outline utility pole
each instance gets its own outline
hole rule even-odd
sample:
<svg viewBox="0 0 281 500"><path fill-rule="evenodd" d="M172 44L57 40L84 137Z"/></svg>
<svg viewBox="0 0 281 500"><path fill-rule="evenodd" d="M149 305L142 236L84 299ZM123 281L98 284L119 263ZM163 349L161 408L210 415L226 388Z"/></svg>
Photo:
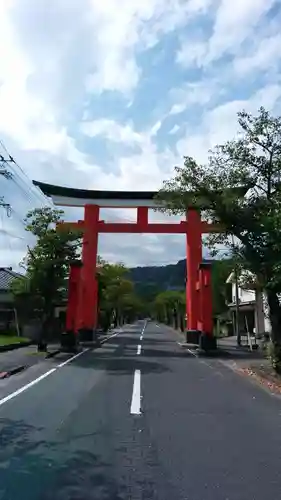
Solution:
<svg viewBox="0 0 281 500"><path fill-rule="evenodd" d="M2 176L7 179L12 179L12 174L5 168L5 164L9 162L12 162L12 159L6 160L1 154L0 157L0 176ZM3 196L0 196L0 207L2 207L6 209L7 214L8 218L11 214L11 206L10 204L5 202L5 200Z"/></svg>
<svg viewBox="0 0 281 500"><path fill-rule="evenodd" d="M238 277L238 273L237 264L235 260L234 265L234 271L235 291L235 330L237 345L241 346L241 338L239 324L239 292ZM234 248L234 237L232 234L232 244Z"/></svg>

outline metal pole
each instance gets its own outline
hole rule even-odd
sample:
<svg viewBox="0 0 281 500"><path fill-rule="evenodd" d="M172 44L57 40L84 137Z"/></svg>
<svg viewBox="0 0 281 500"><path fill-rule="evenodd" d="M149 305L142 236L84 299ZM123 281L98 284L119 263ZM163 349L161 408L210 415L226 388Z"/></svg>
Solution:
<svg viewBox="0 0 281 500"><path fill-rule="evenodd" d="M235 312L235 329L236 335L237 345L241 345L241 338L239 326L239 295L238 276L237 265L235 261L234 265L234 269L235 289L235 307L236 305ZM234 247L234 237L232 234L232 243Z"/></svg>
<svg viewBox="0 0 281 500"><path fill-rule="evenodd" d="M17 333L18 338L20 336L20 332L19 328L18 317L17 310L18 309L14 308L15 321Z"/></svg>

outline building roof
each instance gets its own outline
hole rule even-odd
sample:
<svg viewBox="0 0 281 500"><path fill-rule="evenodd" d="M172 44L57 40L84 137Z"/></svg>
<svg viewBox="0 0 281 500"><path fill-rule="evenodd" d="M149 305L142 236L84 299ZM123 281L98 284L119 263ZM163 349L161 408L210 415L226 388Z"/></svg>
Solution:
<svg viewBox="0 0 281 500"><path fill-rule="evenodd" d="M0 267L0 291L8 291L12 282L14 278L18 277L22 277L23 275L12 270L12 268L8 268Z"/></svg>

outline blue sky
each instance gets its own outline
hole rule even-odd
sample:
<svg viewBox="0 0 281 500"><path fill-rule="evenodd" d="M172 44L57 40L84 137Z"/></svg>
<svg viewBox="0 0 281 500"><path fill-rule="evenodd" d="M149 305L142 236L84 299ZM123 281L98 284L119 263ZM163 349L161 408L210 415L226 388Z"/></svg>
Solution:
<svg viewBox="0 0 281 500"><path fill-rule="evenodd" d="M30 178L65 185L97 189L140 190L160 188L163 180L172 176L174 164L181 164L183 155L190 155L205 163L209 148L234 136L236 132L236 112L244 108L254 112L262 105L276 114L280 113L281 82L280 78L281 16L281 0L236 0L235 4L227 0L85 0L7 0L0 2L0 137ZM125 236L108 235L100 238L100 251L104 257L114 261L123 260L127 265L148 264L164 264L185 257L185 243L183 237L155 236ZM4 237L5 230L22 234L11 217L8 221L3 213L1 265L16 265L25 250L25 234L18 239ZM5 196L20 216L32 203L29 199L21 202L15 184L4 182ZM122 217L131 220L136 216L133 212L105 213L108 219ZM76 212L67 216L75 218L82 216ZM151 214L155 221L161 215Z"/></svg>

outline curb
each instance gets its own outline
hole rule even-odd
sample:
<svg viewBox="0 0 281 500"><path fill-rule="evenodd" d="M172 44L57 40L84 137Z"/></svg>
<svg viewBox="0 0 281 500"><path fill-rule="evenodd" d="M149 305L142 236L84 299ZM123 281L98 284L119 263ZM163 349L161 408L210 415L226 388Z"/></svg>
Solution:
<svg viewBox="0 0 281 500"><path fill-rule="evenodd" d="M21 372L25 370L28 367L25 365L20 365L10 370L3 372L0 373L0 380L7 378L13 375Z"/></svg>
<svg viewBox="0 0 281 500"><path fill-rule="evenodd" d="M33 365L19 365L9 370L0 372L0 380L2 380L10 377L11 376L21 372ZM48 359L53 357L59 353L60 353L60 350L56 350L47 354L44 359Z"/></svg>
<svg viewBox="0 0 281 500"><path fill-rule="evenodd" d="M188 351L193 350L195 355L199 357L208 357L223 358L228 358L230 357L228 352L219 348L213 350L209 350L207 351L198 347L198 344L188 343L182 343L178 342L178 345L182 348L188 350Z"/></svg>
<svg viewBox="0 0 281 500"><path fill-rule="evenodd" d="M49 359L53 357L54 357L62 351L59 349L56 350L51 352L50 352L46 354L45 359Z"/></svg>

